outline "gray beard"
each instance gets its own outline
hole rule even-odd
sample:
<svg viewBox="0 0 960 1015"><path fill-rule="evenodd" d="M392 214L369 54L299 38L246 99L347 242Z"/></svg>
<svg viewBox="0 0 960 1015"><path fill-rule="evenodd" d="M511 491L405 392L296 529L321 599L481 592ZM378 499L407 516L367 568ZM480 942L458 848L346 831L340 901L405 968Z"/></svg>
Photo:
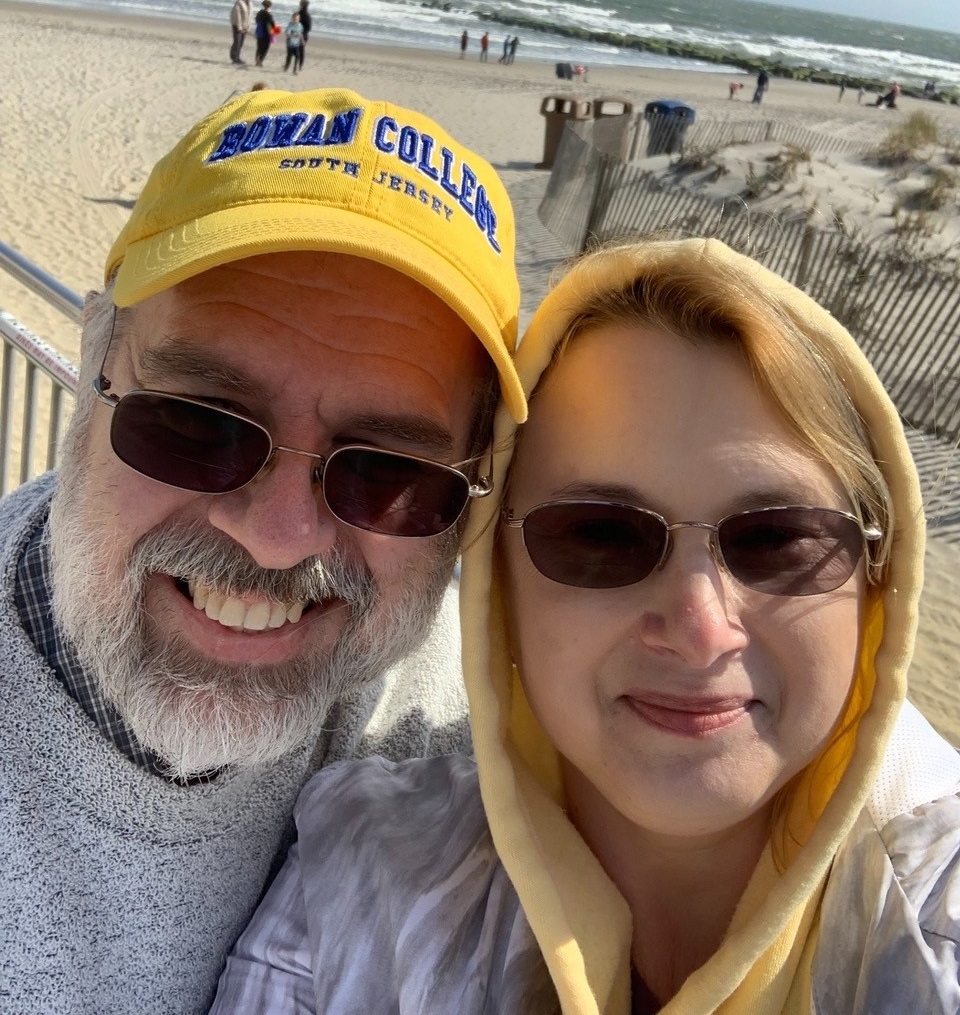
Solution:
<svg viewBox="0 0 960 1015"><path fill-rule="evenodd" d="M140 538L125 560L97 520L96 506L88 504L80 469L65 460L50 514L54 617L72 643L80 661L142 745L157 754L172 777L186 778L230 765L256 765L276 760L318 736L333 702L358 692L423 643L436 614L453 566L457 538L452 532L423 546L432 566L397 578L403 589L394 606L387 608L368 569L348 562L340 551L281 570L261 569L240 545L206 524L163 523ZM261 595L279 602L339 600L350 616L334 645L279 664L225 664L200 654L182 636L160 636L145 607L145 582L154 573L200 581L230 595Z"/></svg>

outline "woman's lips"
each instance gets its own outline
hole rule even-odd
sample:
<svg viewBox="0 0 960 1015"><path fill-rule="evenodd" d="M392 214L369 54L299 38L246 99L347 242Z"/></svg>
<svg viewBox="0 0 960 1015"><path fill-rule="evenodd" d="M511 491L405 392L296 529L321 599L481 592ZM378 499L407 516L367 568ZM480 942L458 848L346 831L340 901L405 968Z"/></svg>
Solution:
<svg viewBox="0 0 960 1015"><path fill-rule="evenodd" d="M707 699L664 699L648 696L627 694L623 697L632 710L651 725L680 735L695 736L709 734L734 724L749 712L753 699L739 698Z"/></svg>

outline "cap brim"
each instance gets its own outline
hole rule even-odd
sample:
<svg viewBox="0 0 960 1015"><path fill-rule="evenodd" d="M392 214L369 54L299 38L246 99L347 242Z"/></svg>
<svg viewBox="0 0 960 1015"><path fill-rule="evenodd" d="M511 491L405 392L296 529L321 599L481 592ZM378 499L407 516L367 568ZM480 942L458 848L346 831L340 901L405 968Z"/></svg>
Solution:
<svg viewBox="0 0 960 1015"><path fill-rule="evenodd" d="M114 278L114 300L119 307L132 306L191 277L220 265L260 254L299 250L348 254L376 261L405 275L427 288L459 315L476 335L497 367L503 401L517 423L526 419L526 402L502 333L489 303L468 278L426 244L402 230L347 210L306 203L245 205L221 210L129 245ZM512 322L510 340L515 341L516 320Z"/></svg>

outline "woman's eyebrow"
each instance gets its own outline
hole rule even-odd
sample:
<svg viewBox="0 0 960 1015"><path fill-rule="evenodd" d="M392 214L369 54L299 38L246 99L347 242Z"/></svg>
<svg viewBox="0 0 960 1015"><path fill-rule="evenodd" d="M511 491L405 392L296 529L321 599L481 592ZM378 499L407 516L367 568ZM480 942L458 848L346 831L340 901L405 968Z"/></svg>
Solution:
<svg viewBox="0 0 960 1015"><path fill-rule="evenodd" d="M265 398L266 394L262 384L228 364L218 357L204 351L193 343L183 340L171 340L144 350L140 357L140 371L148 376L173 377L200 377L206 382L247 396Z"/></svg>

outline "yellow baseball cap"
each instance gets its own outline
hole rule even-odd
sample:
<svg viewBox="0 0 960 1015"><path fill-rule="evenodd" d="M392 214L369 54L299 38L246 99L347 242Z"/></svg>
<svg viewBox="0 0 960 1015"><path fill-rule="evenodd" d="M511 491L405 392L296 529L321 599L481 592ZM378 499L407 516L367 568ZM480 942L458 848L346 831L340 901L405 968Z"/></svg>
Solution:
<svg viewBox="0 0 960 1015"><path fill-rule="evenodd" d="M126 224L109 252L104 279L114 279L114 300L119 307L130 306L212 267L259 254L295 250L317 250L361 256L395 269L423 285L455 311L476 334L497 367L504 402L518 423L526 418L526 402L512 360L517 334L519 287L515 266L515 225L508 193L488 162L462 146L428 117L385 101L366 99L348 89L324 89L300 92L260 90L230 100L199 122L154 168Z"/></svg>

